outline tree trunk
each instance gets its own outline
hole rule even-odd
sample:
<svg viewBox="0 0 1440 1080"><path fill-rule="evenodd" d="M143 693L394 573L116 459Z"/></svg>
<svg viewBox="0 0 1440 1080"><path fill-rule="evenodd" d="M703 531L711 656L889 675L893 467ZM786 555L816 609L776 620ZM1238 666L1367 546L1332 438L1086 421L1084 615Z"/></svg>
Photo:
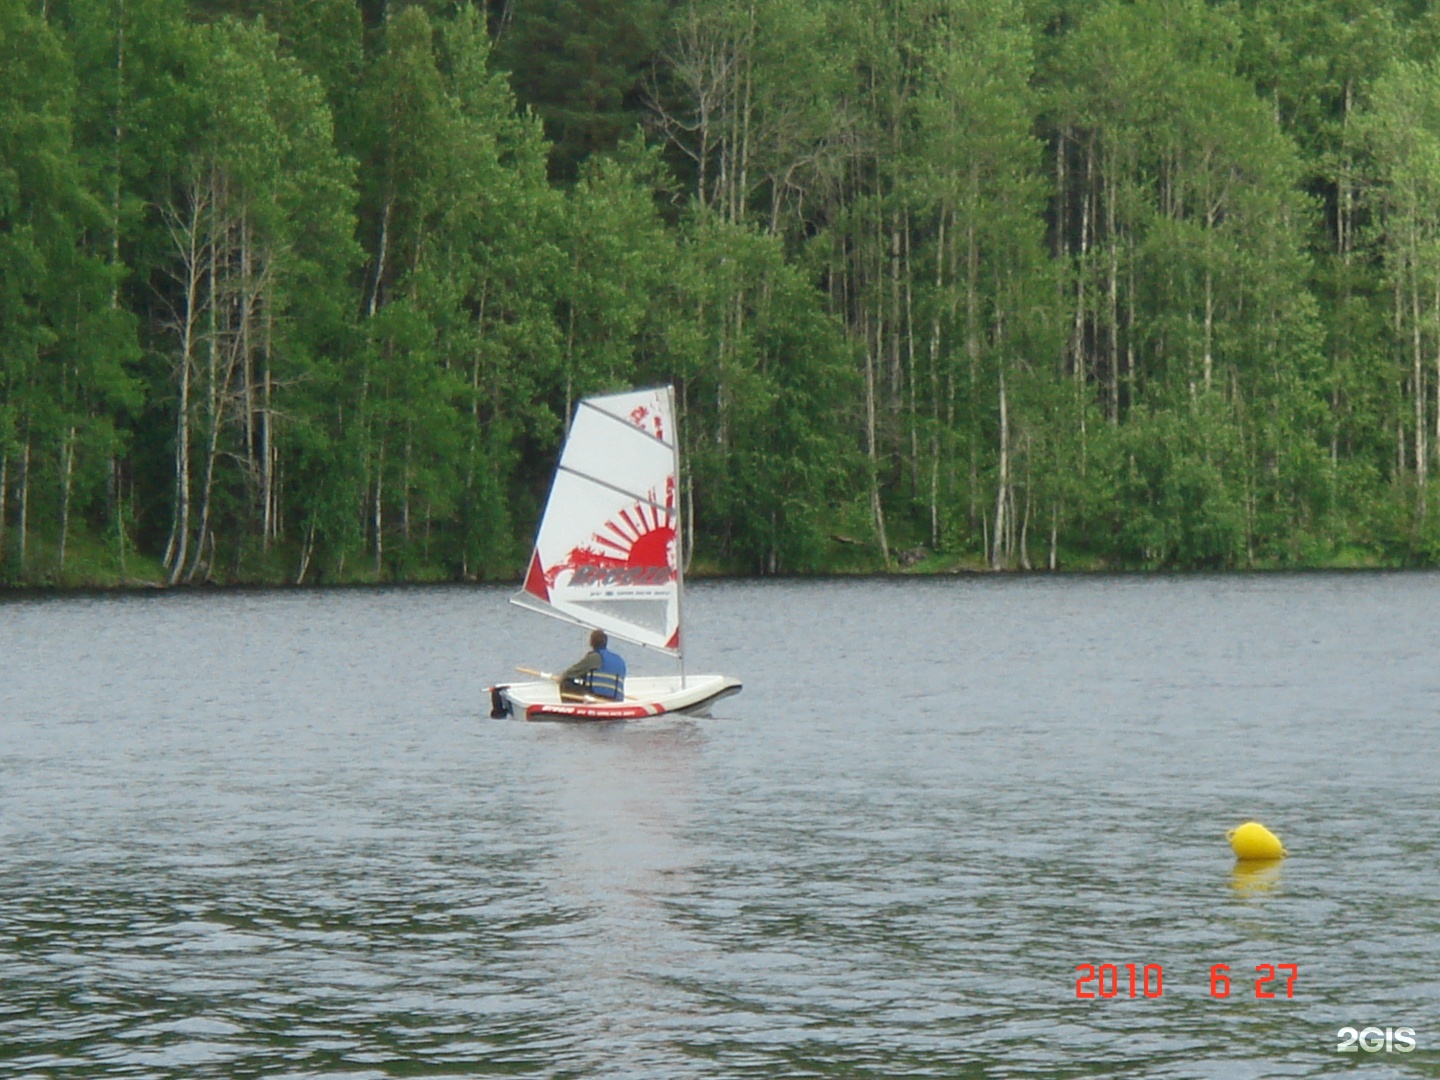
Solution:
<svg viewBox="0 0 1440 1080"><path fill-rule="evenodd" d="M19 468L18 519L18 531L17 544L19 573L23 580L27 566L28 544L28 502L31 446L30 437L28 431L22 447Z"/></svg>
<svg viewBox="0 0 1440 1080"><path fill-rule="evenodd" d="M1083 387L1085 378L1085 324L1087 268L1091 225L1090 221L1091 195L1094 177L1093 135L1086 149L1086 181L1081 191L1079 246L1076 270L1076 292L1071 334L1072 373L1078 387Z"/></svg>
<svg viewBox="0 0 1440 1080"><path fill-rule="evenodd" d="M891 562L880 490L877 436L876 380L875 376L874 345L868 341L865 352L866 420L866 437L871 511L877 542L880 548L884 565L888 568Z"/></svg>
<svg viewBox="0 0 1440 1080"><path fill-rule="evenodd" d="M120 266L120 250L122 179L123 120L125 99L125 0L117 0L115 67L115 109L112 119L112 178L110 194L110 266L114 270ZM110 302L112 309L119 308L120 273L116 273L112 279Z"/></svg>
<svg viewBox="0 0 1440 1080"><path fill-rule="evenodd" d="M211 403L210 427L206 451L204 478L202 487L200 517L194 558L186 576L187 582L194 580L201 567L208 540L212 553L215 547L211 524L211 509L220 430L223 419L224 403L213 386L215 375L212 369L212 385L209 392ZM206 572L208 578L212 562Z"/></svg>
<svg viewBox="0 0 1440 1080"><path fill-rule="evenodd" d="M904 314L906 361L906 380L908 391L908 425L910 436L910 469L912 492L918 487L917 476L920 460L916 365L916 337L913 313L913 269L911 261L910 221L908 210L905 215L903 234L904 238L903 269Z"/></svg>
<svg viewBox="0 0 1440 1080"><path fill-rule="evenodd" d="M376 581L380 580L383 556L383 485L385 442L382 436L377 454L375 479L373 493L373 564Z"/></svg>
<svg viewBox="0 0 1440 1080"><path fill-rule="evenodd" d="M115 514L119 572L122 583L127 579L127 562L124 503L124 474L120 459L112 456L112 471L115 487Z"/></svg>
<svg viewBox="0 0 1440 1080"><path fill-rule="evenodd" d="M261 467L257 458L254 353L252 337L253 313L258 291L255 283L253 243L247 210L242 208L238 225L240 252L240 322L237 328L238 367L241 383L241 404L244 419L243 431L247 485L247 496L254 500L256 483Z"/></svg>
<svg viewBox="0 0 1440 1080"><path fill-rule="evenodd" d="M929 508L931 549L938 550L940 545L939 502L940 451L939 442L940 407L939 362L941 335L939 300L943 290L944 278L945 234L946 215L943 208L938 221L935 274L935 300L931 318L929 353L929 366L931 406L929 447L930 463Z"/></svg>
<svg viewBox="0 0 1440 1080"><path fill-rule="evenodd" d="M262 528L262 550L268 552L271 541L278 538L278 495L275 482L276 464L278 451L274 445L272 419L272 368L273 310L267 303L264 342L262 352L263 370L261 390L260 437Z"/></svg>
<svg viewBox="0 0 1440 1080"><path fill-rule="evenodd" d="M306 535L301 547L300 561L296 576L295 584L298 586L303 585L312 557L316 526L314 513L312 514L310 522L306 531Z"/></svg>
<svg viewBox="0 0 1440 1080"><path fill-rule="evenodd" d="M1402 274L1396 274L1393 293L1392 319L1397 365L1404 361L1403 334L1403 312L1404 308ZM1404 427L1404 413L1403 408L1397 408L1395 419L1396 445L1396 477L1404 477L1407 471L1406 460L1407 448L1407 439ZM1398 376L1397 404L1403 406L1404 386L1405 378Z"/></svg>
<svg viewBox="0 0 1440 1080"><path fill-rule="evenodd" d="M732 199L732 220L738 224L745 219L748 190L749 159L753 116L753 73L756 32L756 5L752 0L747 6L748 23L741 51L741 75L740 79L741 97L739 112L738 160L733 172L735 189Z"/></svg>
<svg viewBox="0 0 1440 1080"><path fill-rule="evenodd" d="M68 425L62 441L61 456L61 472L62 476L61 493L60 529L58 541L57 564L58 570L63 572L66 557L73 475L75 429L74 425Z"/></svg>
<svg viewBox="0 0 1440 1080"><path fill-rule="evenodd" d="M992 569L999 570L1004 566L1004 553L1007 507L1010 501L1010 471L1008 406L1003 365L999 370L998 387L999 424L998 471L993 545L991 561Z"/></svg>
<svg viewBox="0 0 1440 1080"><path fill-rule="evenodd" d="M1059 502L1058 498L1051 501L1051 515L1047 567L1052 572L1057 571L1058 561L1058 540Z"/></svg>
<svg viewBox="0 0 1440 1080"><path fill-rule="evenodd" d="M1031 475L1031 440L1028 431L1023 439L1025 450L1025 504L1018 544L1018 553L1021 569L1028 571L1032 569L1028 554L1028 532L1033 506L1033 485Z"/></svg>
<svg viewBox="0 0 1440 1080"><path fill-rule="evenodd" d="M405 545L408 550L411 540L411 497L412 444L411 437L407 435L403 458L401 504L401 534Z"/></svg>
<svg viewBox="0 0 1440 1080"><path fill-rule="evenodd" d="M1412 328L1412 363L1414 418L1414 460L1416 491L1416 514L1418 521L1423 522L1426 515L1426 492L1428 461L1426 442L1424 371L1420 300L1420 285L1418 279L1419 244L1412 227L1411 263L1409 285Z"/></svg>
<svg viewBox="0 0 1440 1080"><path fill-rule="evenodd" d="M1115 206L1118 168L1115 162L1115 154L1113 150L1107 156L1109 163L1109 175L1105 193L1106 239L1108 248L1107 287L1108 397L1108 418L1112 426L1119 423L1119 348L1118 323L1119 245L1116 224Z"/></svg>
<svg viewBox="0 0 1440 1080"><path fill-rule="evenodd" d="M1432 441L1433 448L1427 456L1440 455L1440 277L1435 281L1431 324L1434 335L1435 363L1435 388L1436 412L1434 423L1434 437Z"/></svg>
<svg viewBox="0 0 1440 1080"><path fill-rule="evenodd" d="M1206 223L1204 249L1206 264L1204 279L1203 372L1203 383L1207 394L1211 392L1213 376L1213 347L1215 302L1214 297L1213 251L1214 247L1213 235L1219 207L1207 194L1206 209Z"/></svg>
<svg viewBox="0 0 1440 1080"><path fill-rule="evenodd" d="M212 553L215 547L211 533L211 501L220 430L223 421L224 401L224 385L228 385L228 377L222 386L220 354L221 344L220 308L227 292L228 274L223 273L220 258L226 230L220 220L221 203L224 199L223 178L216 169L211 169L210 224L206 277L209 299L206 308L208 320L205 375L205 404L208 429L206 447L204 480L201 493L200 516L193 559L185 577L187 582L194 580L205 558L207 543Z"/></svg>
<svg viewBox="0 0 1440 1080"><path fill-rule="evenodd" d="M9 457L8 452L0 451L0 567L3 567L7 528L7 506L9 467Z"/></svg>
<svg viewBox="0 0 1440 1080"><path fill-rule="evenodd" d="M391 195L386 201L382 209L379 237L377 243L376 265L366 309L367 316L373 318L378 308L388 252L389 228L394 199Z"/></svg>
<svg viewBox="0 0 1440 1080"><path fill-rule="evenodd" d="M205 214L206 193L202 184L196 181L187 186L188 206L183 220L172 212L168 216L170 234L180 256L183 295L179 329L180 344L175 431L175 503L170 534L163 563L169 570L168 582L173 585L179 580L187 560L191 505L190 446L191 378L203 275L204 247L201 237L201 222Z"/></svg>

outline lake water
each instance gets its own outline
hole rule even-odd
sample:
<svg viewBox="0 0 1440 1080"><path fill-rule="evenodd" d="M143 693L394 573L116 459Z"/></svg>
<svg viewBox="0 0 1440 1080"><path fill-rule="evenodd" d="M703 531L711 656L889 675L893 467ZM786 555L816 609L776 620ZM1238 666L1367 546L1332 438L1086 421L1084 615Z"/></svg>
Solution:
<svg viewBox="0 0 1440 1080"><path fill-rule="evenodd" d="M1223 577L970 578L695 584L687 595L689 670L733 673L746 683L711 719L582 726L490 720L486 687L521 664L556 668L581 653L582 632L511 607L499 588L180 593L3 601L0 620L0 1077L713 1077L1304 1076L1366 1068L1368 1075L1440 1076L1440 574ZM1291 855L1278 865L1238 867L1223 833L1252 817L1279 833ZM628 649L632 673L669 673L670 661ZM1212 965L1228 964L1229 997L1211 995ZM1076 999L1079 964L1098 969L1082 989L1116 994ZM1381 1029L1358 1042L1339 1052L1344 1027Z"/></svg>

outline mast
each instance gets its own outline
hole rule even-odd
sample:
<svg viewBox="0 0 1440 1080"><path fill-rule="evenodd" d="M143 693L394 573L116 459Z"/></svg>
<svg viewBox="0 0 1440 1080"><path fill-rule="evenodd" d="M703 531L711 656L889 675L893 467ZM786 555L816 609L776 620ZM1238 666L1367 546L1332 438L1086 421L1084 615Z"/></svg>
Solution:
<svg viewBox="0 0 1440 1080"><path fill-rule="evenodd" d="M683 609L685 556L685 539L682 509L683 505L680 454L680 420L676 403L673 385L667 385L666 391L671 419L675 485L674 504L674 545L677 589L676 600L676 615L679 632L677 655L680 670L681 690L686 687L684 652L684 613Z"/></svg>

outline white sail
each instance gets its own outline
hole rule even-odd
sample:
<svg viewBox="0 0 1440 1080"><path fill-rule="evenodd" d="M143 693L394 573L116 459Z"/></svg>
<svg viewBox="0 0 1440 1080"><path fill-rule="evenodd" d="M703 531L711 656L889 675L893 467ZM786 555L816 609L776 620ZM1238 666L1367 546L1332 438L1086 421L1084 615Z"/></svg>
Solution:
<svg viewBox="0 0 1440 1080"><path fill-rule="evenodd" d="M679 562L678 449L673 392L667 387L583 399L578 405L547 503L522 591L512 599L515 603L675 655L680 655L680 614L682 579Z"/></svg>

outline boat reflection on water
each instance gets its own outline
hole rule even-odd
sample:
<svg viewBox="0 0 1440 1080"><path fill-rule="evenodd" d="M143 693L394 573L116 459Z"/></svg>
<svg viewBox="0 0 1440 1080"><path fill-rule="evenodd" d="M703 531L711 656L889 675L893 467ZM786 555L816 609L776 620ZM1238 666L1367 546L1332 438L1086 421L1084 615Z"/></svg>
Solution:
<svg viewBox="0 0 1440 1080"><path fill-rule="evenodd" d="M534 807L536 842L543 855L531 864L537 872L531 883L551 908L566 914L530 942L529 971L570 1016L602 1015L605 1037L592 1045L583 1040L568 1048L565 1060L570 1075L600 1075L611 1062L617 1045L642 1054L653 1075L687 1076L688 1060L668 1043L678 1032L700 1031L705 1005L702 993L689 984L710 985L724 969L724 952L712 942L697 940L685 913L692 898L707 888L701 876L707 856L692 838L705 737L693 721L669 718L626 724L544 725L529 730L538 787L550 794Z"/></svg>
<svg viewBox="0 0 1440 1080"><path fill-rule="evenodd" d="M1250 859L1237 861L1232 869L1231 886L1237 892L1243 894L1258 894L1273 891L1281 884L1280 870L1283 859L1270 859L1260 860Z"/></svg>

